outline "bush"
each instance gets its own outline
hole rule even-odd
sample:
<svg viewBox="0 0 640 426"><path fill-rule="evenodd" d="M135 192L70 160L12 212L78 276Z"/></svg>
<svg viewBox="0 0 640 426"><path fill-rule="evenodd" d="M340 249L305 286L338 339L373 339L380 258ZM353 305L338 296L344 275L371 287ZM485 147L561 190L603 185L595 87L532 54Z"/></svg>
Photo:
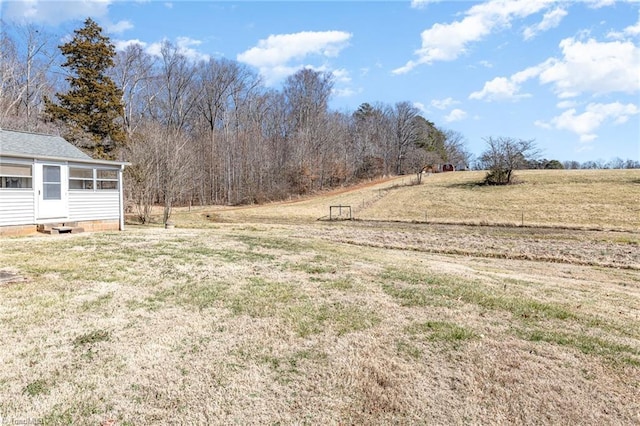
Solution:
<svg viewBox="0 0 640 426"><path fill-rule="evenodd" d="M483 165L488 171L487 175L485 178L485 183L493 185L504 185L514 183L514 176L513 171L524 168L538 156L538 150L533 140L524 140L506 137L492 138L484 139L487 144L487 148L482 154L480 158Z"/></svg>

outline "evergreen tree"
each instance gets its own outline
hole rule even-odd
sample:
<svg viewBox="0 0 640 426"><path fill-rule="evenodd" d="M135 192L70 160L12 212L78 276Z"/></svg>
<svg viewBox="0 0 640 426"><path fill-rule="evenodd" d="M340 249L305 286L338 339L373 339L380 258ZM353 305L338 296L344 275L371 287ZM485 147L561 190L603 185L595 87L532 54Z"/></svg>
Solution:
<svg viewBox="0 0 640 426"><path fill-rule="evenodd" d="M82 28L75 30L72 40L58 47L67 59L62 66L70 69L70 75L65 79L69 82L70 90L65 94L57 93L60 104L47 102L46 112L51 119L64 121L69 126L69 134L64 135L71 141L84 148L92 150L95 156L111 158L116 147L124 142L125 134L117 121L122 115L122 92L105 72L114 65L115 47L106 36L102 35L102 29L89 17Z"/></svg>

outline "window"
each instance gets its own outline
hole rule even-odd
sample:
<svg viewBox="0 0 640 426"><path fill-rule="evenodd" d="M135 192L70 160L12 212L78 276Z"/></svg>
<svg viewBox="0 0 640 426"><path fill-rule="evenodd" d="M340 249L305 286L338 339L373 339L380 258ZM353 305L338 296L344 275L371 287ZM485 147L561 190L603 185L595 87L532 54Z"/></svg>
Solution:
<svg viewBox="0 0 640 426"><path fill-rule="evenodd" d="M80 168L70 167L69 172L69 189L92 190L94 187L94 169L90 168Z"/></svg>
<svg viewBox="0 0 640 426"><path fill-rule="evenodd" d="M70 167L69 172L69 189L76 190L118 190L118 170L108 169L98 169L82 167Z"/></svg>
<svg viewBox="0 0 640 426"><path fill-rule="evenodd" d="M100 190L114 190L118 189L118 174L117 170L97 169L96 172L96 188Z"/></svg>
<svg viewBox="0 0 640 426"><path fill-rule="evenodd" d="M27 189L32 189L32 169L31 165L7 164L0 164L0 188Z"/></svg>
<svg viewBox="0 0 640 426"><path fill-rule="evenodd" d="M61 200L61 166L49 166L45 165L43 168L43 200Z"/></svg>

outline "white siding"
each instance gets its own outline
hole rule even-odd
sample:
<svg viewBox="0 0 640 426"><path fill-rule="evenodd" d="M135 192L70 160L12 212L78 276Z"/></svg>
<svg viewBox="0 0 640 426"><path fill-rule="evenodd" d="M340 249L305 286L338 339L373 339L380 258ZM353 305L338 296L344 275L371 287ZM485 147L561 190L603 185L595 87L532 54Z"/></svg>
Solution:
<svg viewBox="0 0 640 426"><path fill-rule="evenodd" d="M69 191L69 219L72 221L111 219L119 219L120 215L119 196L119 191Z"/></svg>
<svg viewBox="0 0 640 426"><path fill-rule="evenodd" d="M0 189L0 226L13 225L24 225L33 224L35 215L34 208L34 190L28 190L6 189Z"/></svg>

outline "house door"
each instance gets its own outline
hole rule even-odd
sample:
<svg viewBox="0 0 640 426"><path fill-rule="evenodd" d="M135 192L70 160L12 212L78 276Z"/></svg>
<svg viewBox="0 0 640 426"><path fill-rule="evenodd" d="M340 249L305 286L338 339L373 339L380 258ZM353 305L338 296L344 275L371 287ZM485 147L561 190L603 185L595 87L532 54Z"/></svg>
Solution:
<svg viewBox="0 0 640 426"><path fill-rule="evenodd" d="M65 219L68 215L67 185L66 166L53 164L37 164L38 172L38 219Z"/></svg>

